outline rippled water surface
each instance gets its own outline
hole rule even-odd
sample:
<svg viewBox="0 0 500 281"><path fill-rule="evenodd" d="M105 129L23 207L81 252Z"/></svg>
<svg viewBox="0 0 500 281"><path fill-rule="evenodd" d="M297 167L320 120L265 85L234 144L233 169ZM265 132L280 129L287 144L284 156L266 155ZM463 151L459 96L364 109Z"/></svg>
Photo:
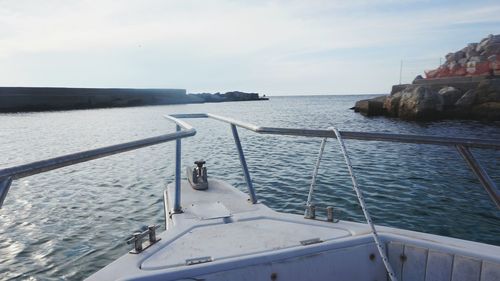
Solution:
<svg viewBox="0 0 500 281"><path fill-rule="evenodd" d="M124 239L135 230L146 224L156 223L163 224L162 192L166 184L173 181L174 161L174 143L167 143L68 167L15 181L0 213L0 279L58 280L63 279L83 279L128 251ZM366 118L347 109L361 96L310 96L306 97L275 97L271 101L122 108L34 113L0 114L0 168L7 167L79 151L157 135L174 131L174 126L163 118L162 114L208 112L228 116L264 126L325 128L335 126L342 130L438 135L500 139L500 123L484 123L473 121L447 121L427 123L406 122L387 118ZM364 142L347 140L347 147L369 208L376 223L493 244L500 245L500 213L453 148L377 142ZM260 135L240 130L240 136L259 199L275 210L301 214L305 200L320 142L319 138L285 137ZM224 179L244 191L245 186L229 125L212 120L194 119L188 121L198 129L197 136L183 141L183 165L189 165L198 158L206 159L210 176ZM319 175L315 201L320 205L334 205L344 220L362 221L362 214L357 204L336 142L328 141ZM486 150L473 150L495 181L500 184L500 152Z"/></svg>

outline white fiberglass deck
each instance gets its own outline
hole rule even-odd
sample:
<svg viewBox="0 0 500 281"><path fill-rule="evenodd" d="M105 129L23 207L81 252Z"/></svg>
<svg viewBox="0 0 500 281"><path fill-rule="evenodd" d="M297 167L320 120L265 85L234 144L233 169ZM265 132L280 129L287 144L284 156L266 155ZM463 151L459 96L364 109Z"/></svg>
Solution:
<svg viewBox="0 0 500 281"><path fill-rule="evenodd" d="M305 219L301 216L278 213L261 204L250 204L247 195L226 183L218 180L211 180L207 191L193 190L186 181L182 182L183 213L168 216L167 223L168 230L159 236L163 239L140 254L127 254L89 278L91 280L299 280L387 280L385 270L367 226L363 224L346 222L332 223L322 221ZM489 281L500 280L500 247L384 227L378 227L379 233L387 247L388 256L399 280L449 280ZM167 210L171 210L174 185L169 185L166 192Z"/></svg>
<svg viewBox="0 0 500 281"><path fill-rule="evenodd" d="M345 229L337 228L332 225L315 225L306 220L289 219L285 216L281 217L264 205L260 204L253 205L248 202L246 196L236 189L221 181L211 180L209 183L210 189L206 191L193 190L186 181L182 184L184 208L182 214L173 215L169 228L175 228L181 225L187 226L188 230L167 246L142 263L142 269L154 269L167 268L186 264L186 260L203 257L210 257L214 260L222 260L234 257L271 252L276 250L302 246L305 241L317 239L327 241L350 236L351 232ZM172 197L169 192L168 198Z"/></svg>

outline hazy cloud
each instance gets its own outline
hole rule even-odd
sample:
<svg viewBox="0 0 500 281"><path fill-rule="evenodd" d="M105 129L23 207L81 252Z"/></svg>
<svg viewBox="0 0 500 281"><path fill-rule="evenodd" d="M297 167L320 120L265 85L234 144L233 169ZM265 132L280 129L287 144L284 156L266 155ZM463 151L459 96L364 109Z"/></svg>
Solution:
<svg viewBox="0 0 500 281"><path fill-rule="evenodd" d="M432 56L442 56L445 52L460 48L470 41L476 41L490 33L499 33L491 28L499 24L500 4L493 2L441 2L437 4L430 1L173 1L150 0L146 1L71 1L49 0L42 1L0 0L0 83L4 85L43 86L184 87L194 91L210 91L234 89L264 91L268 93L346 93L387 91L398 78L399 59ZM360 77L367 77L364 83L358 83ZM471 26L462 31L458 26Z"/></svg>

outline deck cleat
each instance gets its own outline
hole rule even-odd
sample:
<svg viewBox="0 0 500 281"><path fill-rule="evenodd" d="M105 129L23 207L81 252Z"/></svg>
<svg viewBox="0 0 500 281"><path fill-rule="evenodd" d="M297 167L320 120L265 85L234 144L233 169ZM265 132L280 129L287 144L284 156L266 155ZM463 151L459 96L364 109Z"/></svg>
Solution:
<svg viewBox="0 0 500 281"><path fill-rule="evenodd" d="M188 180L192 188L196 190L204 190L208 189L208 178L206 166L205 168L204 165L207 162L203 160L198 160L193 163L197 166L192 169L188 167L187 170L187 174Z"/></svg>

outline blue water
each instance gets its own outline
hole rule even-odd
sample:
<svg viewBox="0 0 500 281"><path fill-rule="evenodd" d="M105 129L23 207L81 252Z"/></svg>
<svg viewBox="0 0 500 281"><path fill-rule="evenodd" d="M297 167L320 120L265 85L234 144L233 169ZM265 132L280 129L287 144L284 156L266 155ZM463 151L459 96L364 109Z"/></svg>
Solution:
<svg viewBox="0 0 500 281"><path fill-rule="evenodd" d="M174 161L174 144L167 143L77 165L14 181L0 216L0 279L59 280L84 278L127 252L128 247L123 240L143 225L155 223L163 224L162 192L166 184L173 181ZM348 110L360 96L305 96L301 97L276 97L268 101L140 107L34 113L0 114L0 168L84 150L157 135L174 131L174 126L163 118L162 114L208 112L232 117L263 126L326 128L334 125L343 130L454 136L500 139L500 122L484 123L473 121L408 122L380 117L368 118ZM500 245L500 213L454 149L445 147L347 140L347 145L358 179L375 222L380 224ZM240 130L240 135L259 200L279 211L301 214L321 139L260 135ZM189 165L198 158L206 159L210 177L222 178L244 191L245 185L233 140L227 124L205 119L187 120L199 130L194 138L183 141L183 165ZM332 140L327 143L314 200L319 205L334 205L343 220L364 221L353 193L348 175L336 142ZM500 152L488 150L473 150L495 181L500 184Z"/></svg>

